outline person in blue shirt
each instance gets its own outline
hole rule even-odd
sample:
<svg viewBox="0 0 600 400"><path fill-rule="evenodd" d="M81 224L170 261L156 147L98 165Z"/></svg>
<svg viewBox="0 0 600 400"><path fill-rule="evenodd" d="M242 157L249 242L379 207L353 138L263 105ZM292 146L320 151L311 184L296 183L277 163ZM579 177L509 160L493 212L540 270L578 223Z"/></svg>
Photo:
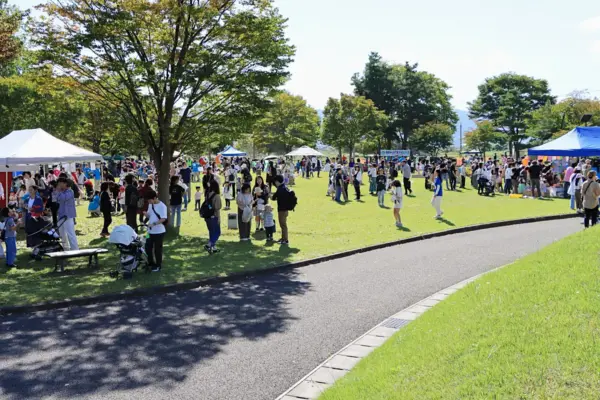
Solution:
<svg viewBox="0 0 600 400"><path fill-rule="evenodd" d="M94 217L99 217L100 215L100 192L96 191L88 207L88 212Z"/></svg>
<svg viewBox="0 0 600 400"><path fill-rule="evenodd" d="M195 160L192 164L192 182L200 182L200 174L199 165Z"/></svg>
<svg viewBox="0 0 600 400"><path fill-rule="evenodd" d="M441 209L441 205L443 194L442 183L441 172L438 168L434 172L434 191L432 201L431 203L436 210L436 219L442 219L443 212Z"/></svg>
<svg viewBox="0 0 600 400"><path fill-rule="evenodd" d="M93 170L94 182L94 190L99 190L100 188L102 177L102 172L100 168L97 168Z"/></svg>

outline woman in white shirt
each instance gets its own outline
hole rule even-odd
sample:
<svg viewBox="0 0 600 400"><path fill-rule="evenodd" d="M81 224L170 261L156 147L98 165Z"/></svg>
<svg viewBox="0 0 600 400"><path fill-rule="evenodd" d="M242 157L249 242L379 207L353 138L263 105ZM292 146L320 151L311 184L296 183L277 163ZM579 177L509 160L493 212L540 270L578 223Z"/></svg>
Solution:
<svg viewBox="0 0 600 400"><path fill-rule="evenodd" d="M164 237L166 233L165 225L168 219L168 215L167 206L159 200L155 191L151 190L146 193L146 199L148 200L147 223L149 236L146 242L145 250L147 254L149 265L152 269L153 272L159 272L162 267Z"/></svg>
<svg viewBox="0 0 600 400"><path fill-rule="evenodd" d="M391 185L390 190L392 194L393 209L393 213L396 223L396 227L403 228L401 221L400 210L402 209L403 199L403 192L401 184L399 180L394 180Z"/></svg>

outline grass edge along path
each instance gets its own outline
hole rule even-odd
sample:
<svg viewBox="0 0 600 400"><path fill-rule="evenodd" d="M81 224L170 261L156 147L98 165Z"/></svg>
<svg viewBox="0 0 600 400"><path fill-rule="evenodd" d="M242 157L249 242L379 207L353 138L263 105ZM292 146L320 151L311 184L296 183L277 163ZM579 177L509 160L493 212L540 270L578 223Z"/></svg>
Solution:
<svg viewBox="0 0 600 400"><path fill-rule="evenodd" d="M488 273L447 298L398 332L383 345L357 364L354 369L321 396L321 400L500 398L553 398L596 399L600 390L600 359L597 352L600 335L600 270L600 228L594 228L570 236L499 270Z"/></svg>

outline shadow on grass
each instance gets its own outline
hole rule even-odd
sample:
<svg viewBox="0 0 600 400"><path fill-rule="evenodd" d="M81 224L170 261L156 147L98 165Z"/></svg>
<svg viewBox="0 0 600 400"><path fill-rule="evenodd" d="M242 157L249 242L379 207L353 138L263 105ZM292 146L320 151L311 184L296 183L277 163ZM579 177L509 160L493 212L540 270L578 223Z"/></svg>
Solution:
<svg viewBox="0 0 600 400"><path fill-rule="evenodd" d="M400 231L406 232L410 232L412 231L408 228L404 226L402 227L397 227L397 230Z"/></svg>
<svg viewBox="0 0 600 400"><path fill-rule="evenodd" d="M454 223L449 220L445 218L440 218L436 220L439 222L445 224L449 226L457 226Z"/></svg>
<svg viewBox="0 0 600 400"><path fill-rule="evenodd" d="M260 340L274 333L284 332L293 318L286 309L286 297L302 295L310 289L310 283L298 281L295 271L263 276L236 284L221 285L201 289L86 307L78 307L42 313L3 317L0 321L0 360L0 392L8 400L54 397L77 399L95 393L103 393L110 398L110 392L157 386L168 388L185 380L196 366L207 362L221 352L224 346L234 339Z"/></svg>

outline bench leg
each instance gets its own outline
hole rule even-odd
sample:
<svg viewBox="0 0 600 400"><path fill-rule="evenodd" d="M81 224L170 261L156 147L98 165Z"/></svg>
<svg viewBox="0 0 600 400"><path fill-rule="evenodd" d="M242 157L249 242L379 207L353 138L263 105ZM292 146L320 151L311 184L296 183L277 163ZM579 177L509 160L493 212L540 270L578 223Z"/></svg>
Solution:
<svg viewBox="0 0 600 400"><path fill-rule="evenodd" d="M55 264L55 268L54 271L57 272L64 272L64 268L66 263L66 260L64 259L57 259Z"/></svg>
<svg viewBox="0 0 600 400"><path fill-rule="evenodd" d="M98 254L91 254L89 257L88 267L91 268L97 268L99 267Z"/></svg>

